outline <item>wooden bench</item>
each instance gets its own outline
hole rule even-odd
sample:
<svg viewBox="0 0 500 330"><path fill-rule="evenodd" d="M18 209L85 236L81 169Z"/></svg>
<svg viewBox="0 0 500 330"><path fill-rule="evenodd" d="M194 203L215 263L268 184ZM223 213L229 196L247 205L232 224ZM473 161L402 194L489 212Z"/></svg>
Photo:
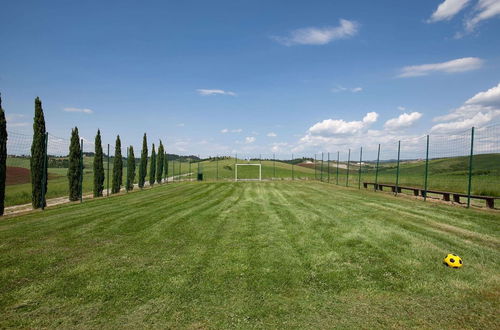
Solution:
<svg viewBox="0 0 500 330"><path fill-rule="evenodd" d="M391 188L391 191L400 193L404 190L409 190L413 192L414 196L419 196L426 197L426 194L436 194L441 195L444 201L451 201L450 197L452 196L454 203L461 203L460 198L465 196L465 198L470 197L466 194L462 193L449 192L429 189L426 191L422 188L403 186L397 186L397 188L395 184L388 184L368 182L363 182L364 188L368 188L369 185L373 186L375 190L383 191L383 188L386 187ZM470 198L473 199L485 200L486 204L488 208L494 208L495 199L500 199L500 197L487 196L477 195L471 195Z"/></svg>

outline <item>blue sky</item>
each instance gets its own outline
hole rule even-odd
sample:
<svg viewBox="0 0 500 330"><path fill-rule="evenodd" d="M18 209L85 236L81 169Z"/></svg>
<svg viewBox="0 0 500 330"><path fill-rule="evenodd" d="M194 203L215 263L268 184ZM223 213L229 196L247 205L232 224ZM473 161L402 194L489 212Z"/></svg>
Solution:
<svg viewBox="0 0 500 330"><path fill-rule="evenodd" d="M99 127L105 143L112 143L119 133L124 146L131 144L140 149L142 134L147 131L151 141L164 140L169 152L206 155L229 154L311 153L409 139L428 133L447 134L495 122L500 116L500 0L368 1L10 1L3 4L0 13L0 90L7 115L9 131L30 132L34 97L42 98L48 129L53 135L69 138L71 127L78 126L82 136L91 141Z"/></svg>

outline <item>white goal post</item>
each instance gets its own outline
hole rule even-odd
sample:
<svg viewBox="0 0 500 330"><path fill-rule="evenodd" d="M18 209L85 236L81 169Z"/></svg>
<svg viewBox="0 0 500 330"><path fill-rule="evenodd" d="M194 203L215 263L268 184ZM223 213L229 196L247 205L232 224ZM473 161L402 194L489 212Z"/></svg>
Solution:
<svg viewBox="0 0 500 330"><path fill-rule="evenodd" d="M261 181L262 174L261 169L261 164L235 164L235 181ZM259 168L259 175L258 179L238 179L238 166L258 166Z"/></svg>

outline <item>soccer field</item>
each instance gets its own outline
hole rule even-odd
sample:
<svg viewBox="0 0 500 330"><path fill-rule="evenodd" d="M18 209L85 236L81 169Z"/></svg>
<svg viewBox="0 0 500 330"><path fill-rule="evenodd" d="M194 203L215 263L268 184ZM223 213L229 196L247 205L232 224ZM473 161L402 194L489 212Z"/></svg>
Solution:
<svg viewBox="0 0 500 330"><path fill-rule="evenodd" d="M91 200L83 204L68 204L21 216L3 218L0 225L0 327L129 328L157 327L184 328L310 328L353 327L367 328L408 327L441 328L500 328L500 214L495 211L478 210L422 201L315 182L281 181L277 182L252 182L176 183L104 199ZM464 268L452 269L441 265L446 253L456 253L464 259Z"/></svg>

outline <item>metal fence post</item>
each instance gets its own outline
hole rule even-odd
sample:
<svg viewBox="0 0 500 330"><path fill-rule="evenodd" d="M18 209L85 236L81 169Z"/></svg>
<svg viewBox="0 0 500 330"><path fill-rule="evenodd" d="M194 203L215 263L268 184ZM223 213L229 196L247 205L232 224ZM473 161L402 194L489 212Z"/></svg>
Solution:
<svg viewBox="0 0 500 330"><path fill-rule="evenodd" d="M328 176L327 182L330 183L330 152L328 152L327 169L327 178Z"/></svg>
<svg viewBox="0 0 500 330"><path fill-rule="evenodd" d="M294 155L292 154L291 164L292 166L292 182L294 179Z"/></svg>
<svg viewBox="0 0 500 330"><path fill-rule="evenodd" d="M129 147L127 147L127 164L126 179L125 186L127 194L129 190L129 177L128 172L129 174L128 160L130 155L129 154Z"/></svg>
<svg viewBox="0 0 500 330"><path fill-rule="evenodd" d="M317 180L317 163L316 165L317 159L316 154L314 154L314 170L315 180Z"/></svg>
<svg viewBox="0 0 500 330"><path fill-rule="evenodd" d="M362 161L362 156L363 150L361 146L360 151L360 160L359 164L358 181L358 189L360 189L361 185L361 177Z"/></svg>
<svg viewBox="0 0 500 330"><path fill-rule="evenodd" d="M336 183L338 186L339 182L339 156L340 152L338 150L337 155L337 161L336 176Z"/></svg>
<svg viewBox="0 0 500 330"><path fill-rule="evenodd" d="M429 135L427 135L426 140L426 159L425 168L424 187L424 191L423 196L425 202L427 197L428 181L428 174L429 156Z"/></svg>
<svg viewBox="0 0 500 330"><path fill-rule="evenodd" d="M380 151L380 143L378 146L377 160L376 165L375 182L374 186L374 190L377 191L378 185L378 173L379 169Z"/></svg>
<svg viewBox="0 0 500 330"><path fill-rule="evenodd" d="M189 172L188 170L189 174L189 181L193 180L192 179L191 166L191 159L190 157L188 161L189 167Z"/></svg>
<svg viewBox="0 0 500 330"><path fill-rule="evenodd" d="M400 142L402 141L398 141L398 152L397 165L396 178L395 191L395 195L399 194L398 193L399 187L398 189L399 183L399 179L400 161Z"/></svg>
<svg viewBox="0 0 500 330"><path fill-rule="evenodd" d="M346 188L349 184L349 177L350 161L350 148L348 151L348 155L347 170L346 184Z"/></svg>
<svg viewBox="0 0 500 330"><path fill-rule="evenodd" d="M83 200L83 163L83 139L81 139L81 147L80 164L80 174L81 172L80 181L80 201L82 204Z"/></svg>
<svg viewBox="0 0 500 330"><path fill-rule="evenodd" d="M109 183L110 161L110 146L108 143L107 148L107 181L107 196L109 196Z"/></svg>
<svg viewBox="0 0 500 330"><path fill-rule="evenodd" d="M321 164L320 169L320 180L322 183L323 179L323 167L324 153L322 152Z"/></svg>
<svg viewBox="0 0 500 330"><path fill-rule="evenodd" d="M41 206L42 210L44 210L46 205L46 199L47 181L47 177L48 147L48 133L45 133L44 163L43 167L42 180L42 187L41 202Z"/></svg>
<svg viewBox="0 0 500 330"><path fill-rule="evenodd" d="M273 180L275 179L276 175L275 160L275 155L273 152Z"/></svg>
<svg viewBox="0 0 500 330"><path fill-rule="evenodd" d="M167 184L168 184L169 176L168 178L169 170L168 171L169 167L168 155L169 154L165 153L166 165L166 170L165 175L166 173L166 179L165 179Z"/></svg>
<svg viewBox="0 0 500 330"><path fill-rule="evenodd" d="M216 181L218 181L218 163L219 157L217 154L216 159Z"/></svg>
<svg viewBox="0 0 500 330"><path fill-rule="evenodd" d="M178 181L182 181L182 166L181 157L179 157L179 167L178 171L179 175L178 176Z"/></svg>
<svg viewBox="0 0 500 330"><path fill-rule="evenodd" d="M467 201L467 208L471 207L470 206L471 194L472 180L473 160L473 156L474 136L474 131L475 131L474 127L472 127L471 132L471 146L469 162L468 184L468 191L467 196L468 194Z"/></svg>

